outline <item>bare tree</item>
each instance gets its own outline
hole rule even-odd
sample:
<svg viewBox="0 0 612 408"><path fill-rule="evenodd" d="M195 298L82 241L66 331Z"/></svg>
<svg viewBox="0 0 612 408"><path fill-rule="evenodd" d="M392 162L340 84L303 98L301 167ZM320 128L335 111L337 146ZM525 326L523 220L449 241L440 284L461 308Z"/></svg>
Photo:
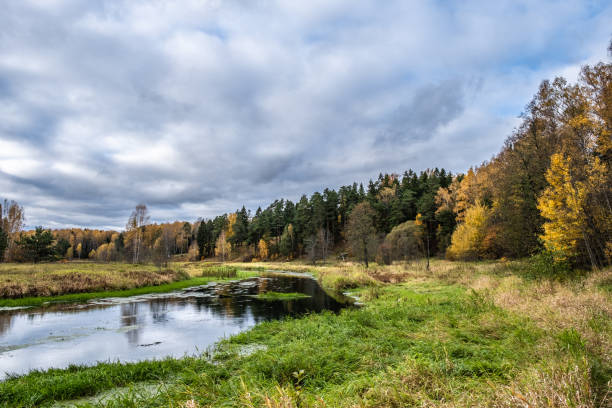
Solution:
<svg viewBox="0 0 612 408"><path fill-rule="evenodd" d="M150 218L147 208L145 204L139 204L132 213L126 226L126 232L132 244L133 263L139 263L141 257L144 228L149 222Z"/></svg>
<svg viewBox="0 0 612 408"><path fill-rule="evenodd" d="M319 258L325 261L328 255L330 250L333 246L333 236L329 230L325 228L319 228L317 232L309 237L305 241L307 254L314 266Z"/></svg>
<svg viewBox="0 0 612 408"><path fill-rule="evenodd" d="M23 229L25 221L25 216L23 208L16 202L12 200L10 201L5 199L0 205L0 221L2 224L2 229L7 235L8 240L7 245L7 257L9 260L13 259L16 246L16 242L18 239L18 235Z"/></svg>
<svg viewBox="0 0 612 408"><path fill-rule="evenodd" d="M321 251L321 258L325 261L328 255L330 250L333 246L333 237L330 231L326 228L320 228L317 235L318 235L319 247Z"/></svg>
<svg viewBox="0 0 612 408"><path fill-rule="evenodd" d="M217 256L221 255L222 257L222 261L225 262L226 255L228 255L231 250L231 244L227 241L226 232L225 230L222 230L216 242L216 246L215 251Z"/></svg>
<svg viewBox="0 0 612 408"><path fill-rule="evenodd" d="M163 266L167 266L169 261L171 257L175 252L176 246L175 240L173 236L171 226L165 223L162 227L160 236L156 240L154 244L153 251L153 262L161 268Z"/></svg>
<svg viewBox="0 0 612 408"><path fill-rule="evenodd" d="M374 219L375 213L369 203L365 202L361 202L350 212L347 228L347 239L348 243L353 250L353 254L364 261L366 268L369 266L369 258L376 252L377 243L376 230L374 226Z"/></svg>

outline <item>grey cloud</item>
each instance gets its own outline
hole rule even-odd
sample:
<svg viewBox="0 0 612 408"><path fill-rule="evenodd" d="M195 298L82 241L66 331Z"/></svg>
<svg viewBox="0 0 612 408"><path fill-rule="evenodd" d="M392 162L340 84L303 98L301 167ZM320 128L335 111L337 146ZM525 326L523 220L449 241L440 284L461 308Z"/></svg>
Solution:
<svg viewBox="0 0 612 408"><path fill-rule="evenodd" d="M423 86L415 90L412 100L407 104L400 106L389 119L389 128L377 139L377 143L387 143L392 144L423 140L432 136L439 127L447 124L463 112L465 103L464 90L464 84L458 80L447 80L440 83Z"/></svg>
<svg viewBox="0 0 612 408"><path fill-rule="evenodd" d="M507 106L523 107L540 79L604 54L612 6L591 10L578 0L557 6L550 2L533 3L519 10L510 2L459 1L450 8L429 3L381 2L259 2L186 0L180 3L119 0L92 2L61 0L51 3L22 0L9 0L0 19L0 197L16 198L25 206L29 224L123 227L132 207L141 201L150 205L154 220L189 219L235 210L244 204L253 209L281 197L298 199L301 194L375 177L380 172L439 166L460 172L492 155L515 124L516 111L498 115ZM566 33L566 27L586 32L578 39ZM481 84L474 87L470 78L479 78Z"/></svg>

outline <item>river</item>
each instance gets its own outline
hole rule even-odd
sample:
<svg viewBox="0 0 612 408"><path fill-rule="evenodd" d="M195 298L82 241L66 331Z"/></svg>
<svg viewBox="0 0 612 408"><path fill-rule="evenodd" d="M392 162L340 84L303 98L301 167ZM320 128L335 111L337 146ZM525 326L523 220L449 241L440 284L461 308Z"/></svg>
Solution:
<svg viewBox="0 0 612 408"><path fill-rule="evenodd" d="M308 276L274 275L220 283L215 283L173 292L121 298L100 299L83 304L61 304L37 308L0 311L0 381L10 374L25 374L32 370L42 370L50 368L65 368L71 365L91 365L101 361L115 361L128 362L198 354L212 346L221 339L248 329L260 322L308 313L329 310L336 312L350 303L346 298L332 297L321 288L317 281ZM310 297L290 300L261 300L253 296L268 291L288 293L304 293Z"/></svg>

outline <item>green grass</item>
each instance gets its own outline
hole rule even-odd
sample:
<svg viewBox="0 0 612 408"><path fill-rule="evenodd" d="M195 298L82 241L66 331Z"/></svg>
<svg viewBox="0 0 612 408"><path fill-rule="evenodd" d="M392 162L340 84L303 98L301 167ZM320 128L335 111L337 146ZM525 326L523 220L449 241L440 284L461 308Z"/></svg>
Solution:
<svg viewBox="0 0 612 408"><path fill-rule="evenodd" d="M102 391L143 381L171 381L157 395L139 396L122 393L120 399L104 401L105 407L124 406L155 407L175 406L192 399L202 406L262 406L268 400L278 402L288 399L301 406L316 406L323 399L327 406L402 406L468 399L467 404L481 405L495 397L496 388L505 386L526 369L551 359L571 345L573 352L571 358L579 360L586 356L572 332L562 332L549 335L525 318L500 309L485 298L454 285L415 284L383 287L365 308L344 310L340 314L326 313L309 315L302 318L262 323L248 331L221 342L215 354L216 364L209 364L207 357L139 363L131 365L103 364L92 368L76 367L66 370L50 370L44 373L38 372L0 383L0 403L13 406L32 407L56 400L64 400L97 394ZM542 346L550 341L557 345L552 350ZM240 352L245 349L256 350L251 354Z"/></svg>
<svg viewBox="0 0 612 408"><path fill-rule="evenodd" d="M7 407L37 407L55 401L69 400L80 396L93 395L105 390L145 381L158 381L169 378L179 372L187 370L201 370L209 367L210 363L203 359L188 357L179 360L169 359L122 364L118 363L100 363L94 367L74 366L62 370L34 371L24 377L13 379L0 383L0 406Z"/></svg>
<svg viewBox="0 0 612 408"><path fill-rule="evenodd" d="M79 302L84 302L94 299L112 297L126 297L154 293L159 293L168 292L193 286L202 285L219 279L208 277L202 277L200 278L193 278L172 283L155 286L149 286L123 290L93 292L69 294L65 295L36 297L29 297L13 299L0 299L0 307L40 306L43 306L48 303Z"/></svg>
<svg viewBox="0 0 612 408"><path fill-rule="evenodd" d="M269 291L269 292L262 293L252 296L260 300L268 301L291 300L301 299L306 298L310 298L311 296L303 293L293 292L289 293L285 293Z"/></svg>
<svg viewBox="0 0 612 408"><path fill-rule="evenodd" d="M237 274L239 269L236 267L220 265L212 265L204 267L203 271L202 276L211 276L220 277L233 278L237 277Z"/></svg>
<svg viewBox="0 0 612 408"><path fill-rule="evenodd" d="M449 407L494 406L499 407L544 406L555 400L555 407L600 407L612 377L609 348L611 319L593 306L608 304L609 298L597 288L609 272L595 275L581 286L563 286L558 282L523 281L503 264L443 264L430 272L383 269L396 275L415 274L408 282L361 287L352 291L367 303L364 307L263 323L245 332L222 341L213 352L202 356L122 365L117 363L32 373L0 383L0 406L21 407L45 406L57 401L73 401L81 407L220 407L224 406L269 407L392 407L415 406ZM140 393L138 388L151 382L159 384L159 392ZM79 399L104 394L103 402Z"/></svg>

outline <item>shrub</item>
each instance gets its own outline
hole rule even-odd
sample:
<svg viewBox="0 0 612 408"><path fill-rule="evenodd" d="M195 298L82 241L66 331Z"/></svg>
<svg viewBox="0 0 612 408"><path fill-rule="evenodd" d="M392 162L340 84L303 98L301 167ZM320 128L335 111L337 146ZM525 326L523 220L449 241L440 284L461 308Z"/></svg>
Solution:
<svg viewBox="0 0 612 408"><path fill-rule="evenodd" d="M533 278L544 278L565 279L572 276L572 269L570 264L566 261L549 251L542 251L542 252L531 257L527 265L527 276Z"/></svg>

